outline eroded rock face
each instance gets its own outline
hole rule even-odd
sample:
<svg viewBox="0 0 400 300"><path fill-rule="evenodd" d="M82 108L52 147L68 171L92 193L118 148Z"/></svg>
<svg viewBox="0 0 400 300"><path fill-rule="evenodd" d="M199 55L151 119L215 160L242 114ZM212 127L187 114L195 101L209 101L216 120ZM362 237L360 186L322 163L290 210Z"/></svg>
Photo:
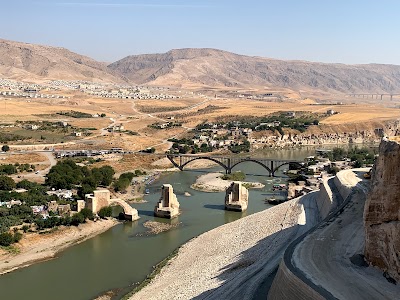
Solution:
<svg viewBox="0 0 400 300"><path fill-rule="evenodd" d="M364 218L366 233L365 256L369 263L381 269L386 272L394 279L398 282L400 281L400 144L394 141L383 139L380 145L379 152L379 156L372 172L372 189L368 197L365 207Z"/></svg>
<svg viewBox="0 0 400 300"><path fill-rule="evenodd" d="M173 192L173 187L169 184L164 184L162 187L160 200L159 201L155 207L154 212L155 216L164 218L168 218L170 219L175 217L179 215L179 209L180 205L175 194Z"/></svg>
<svg viewBox="0 0 400 300"><path fill-rule="evenodd" d="M226 191L225 202L225 209L227 210L240 211L244 211L247 209L248 203L248 190L239 182L232 182L232 184L228 187Z"/></svg>

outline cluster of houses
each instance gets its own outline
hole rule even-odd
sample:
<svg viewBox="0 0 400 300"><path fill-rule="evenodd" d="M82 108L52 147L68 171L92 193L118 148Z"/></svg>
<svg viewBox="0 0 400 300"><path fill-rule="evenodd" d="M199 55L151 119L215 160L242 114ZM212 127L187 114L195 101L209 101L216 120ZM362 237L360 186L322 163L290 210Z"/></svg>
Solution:
<svg viewBox="0 0 400 300"><path fill-rule="evenodd" d="M194 144L200 146L206 144L211 147L217 148L226 147L231 145L235 145L240 144L243 140L251 138L252 130L251 128L242 128L235 126L227 129L225 125L213 124L208 124L210 128L200 129L198 133L194 136L192 140Z"/></svg>
<svg viewBox="0 0 400 300"><path fill-rule="evenodd" d="M100 156L110 154L122 153L126 153L128 154L133 152L125 151L121 148L112 148L108 150L58 150L54 151L54 154L57 159L71 157L85 157Z"/></svg>
<svg viewBox="0 0 400 300"><path fill-rule="evenodd" d="M3 96L19 98L26 98L35 99L39 98L56 99L65 99L69 98L69 97L61 95L47 94L40 94L38 93L34 90L27 90L23 92L15 91L0 91L0 95Z"/></svg>
<svg viewBox="0 0 400 300"><path fill-rule="evenodd" d="M7 79L0 78L0 88L9 90L28 91L28 90L33 91L38 91L44 88L45 87L38 84L20 82Z"/></svg>
<svg viewBox="0 0 400 300"><path fill-rule="evenodd" d="M180 97L172 95L166 94L161 92L168 89L160 87L125 86L121 86L113 84L107 84L83 81L75 81L55 80L47 83L53 87L68 89L73 90L78 90L84 93L94 96L106 98L129 99L139 99L143 100L152 99L175 99Z"/></svg>

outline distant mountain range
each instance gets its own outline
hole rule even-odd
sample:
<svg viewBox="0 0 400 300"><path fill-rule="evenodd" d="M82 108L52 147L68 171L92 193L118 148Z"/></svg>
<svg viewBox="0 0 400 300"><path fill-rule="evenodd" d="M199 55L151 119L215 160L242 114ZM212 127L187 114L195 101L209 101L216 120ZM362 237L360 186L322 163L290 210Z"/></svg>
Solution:
<svg viewBox="0 0 400 300"><path fill-rule="evenodd" d="M394 65L372 64L357 65L333 64L299 61L288 61L240 55L224 51L212 49L182 49L172 50L162 54L132 55L108 65L72 52L67 49L0 40L0 77L19 79L56 79L97 81L138 84L189 86L229 87L246 88L252 87L285 88L297 91L317 91L331 93L400 93L400 66Z"/></svg>

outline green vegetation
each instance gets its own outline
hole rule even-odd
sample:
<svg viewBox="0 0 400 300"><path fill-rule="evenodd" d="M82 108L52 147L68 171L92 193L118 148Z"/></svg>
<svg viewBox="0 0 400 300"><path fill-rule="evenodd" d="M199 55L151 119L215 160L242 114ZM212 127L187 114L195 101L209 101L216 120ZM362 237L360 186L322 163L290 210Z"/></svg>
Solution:
<svg viewBox="0 0 400 300"><path fill-rule="evenodd" d="M98 212L98 216L103 219L105 219L107 217L111 217L112 215L112 207L110 206L105 206L107 207L102 207Z"/></svg>
<svg viewBox="0 0 400 300"><path fill-rule="evenodd" d="M196 126L196 130L200 131L203 129L212 129L215 124L219 128L230 128L234 127L243 128L247 128L251 129L255 131L268 130L278 131L283 133L282 128L289 128L304 132L308 126L313 125L319 125L319 121L323 118L319 115L314 113L306 112L296 112L297 116L293 117L288 116L287 112L279 112L274 114L262 117L245 116L241 117L231 117L235 119L232 121L213 123L207 123L205 122ZM270 125L275 124L272 126Z"/></svg>
<svg viewBox="0 0 400 300"><path fill-rule="evenodd" d="M15 174L19 172L32 172L36 169L34 165L27 164L23 164L15 163L14 165L10 164L4 165L0 165L0 175L10 175Z"/></svg>
<svg viewBox="0 0 400 300"><path fill-rule="evenodd" d="M372 149L365 147L360 148L356 147L350 149L346 151L346 150L342 148L336 147L330 152L323 155L328 158L332 161L339 161L347 159L351 160L353 167L358 168L364 165L370 165L374 164L375 158L376 153Z"/></svg>
<svg viewBox="0 0 400 300"><path fill-rule="evenodd" d="M31 139L31 136L23 136L18 134L8 133L0 132L0 143L5 143L10 141L14 141L25 140ZM2 151L4 151L3 149Z"/></svg>
<svg viewBox="0 0 400 300"><path fill-rule="evenodd" d="M1 149L3 152L8 152L10 149L11 148L7 145L3 145Z"/></svg>
<svg viewBox="0 0 400 300"><path fill-rule="evenodd" d="M92 193L99 185L104 186L109 186L112 182L115 172L113 168L109 166L102 166L104 167L90 169L85 166L82 167L78 165L71 159L68 159L63 161L59 161L56 165L51 168L47 176L45 184L52 188L59 189L70 189L74 186L79 186L78 191L78 195L83 198L85 194Z"/></svg>
<svg viewBox="0 0 400 300"><path fill-rule="evenodd" d="M174 122L169 122L165 123L154 123L150 125L148 125L149 128L158 129L166 129L176 127L181 127L182 125L182 123Z"/></svg>
<svg viewBox="0 0 400 300"><path fill-rule="evenodd" d="M230 174L226 174L220 177L224 180L239 181L243 181L245 179L246 175L241 171L237 171Z"/></svg>
<svg viewBox="0 0 400 300"><path fill-rule="evenodd" d="M229 146L228 149L233 153L249 152L250 150L250 143L247 139L241 144L237 144Z"/></svg>
<svg viewBox="0 0 400 300"><path fill-rule="evenodd" d="M10 191L16 187L15 181L10 177L2 175L0 177L0 190L6 191Z"/></svg>
<svg viewBox="0 0 400 300"><path fill-rule="evenodd" d="M73 110L69 111L65 111L59 112L57 114L59 115L66 116L74 118L90 118L94 117L90 114L78 111L74 111ZM101 116L104 114L100 115ZM104 116L105 118L105 113Z"/></svg>

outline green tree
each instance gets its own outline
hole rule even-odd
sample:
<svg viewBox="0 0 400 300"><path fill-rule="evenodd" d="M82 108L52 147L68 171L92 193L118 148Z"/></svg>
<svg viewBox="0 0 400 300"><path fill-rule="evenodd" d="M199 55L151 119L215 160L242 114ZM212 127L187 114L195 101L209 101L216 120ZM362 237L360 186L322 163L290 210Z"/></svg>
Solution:
<svg viewBox="0 0 400 300"><path fill-rule="evenodd" d="M123 178L118 180L114 183L114 187L115 191L126 191L130 184L130 180L129 182L128 178Z"/></svg>
<svg viewBox="0 0 400 300"><path fill-rule="evenodd" d="M76 213L78 214L74 214L71 218L71 225L77 226L82 223L84 223L85 219L83 215L80 213Z"/></svg>
<svg viewBox="0 0 400 300"><path fill-rule="evenodd" d="M89 209L87 208L85 208L80 211L80 212L83 216L86 219L93 220L94 218L93 212Z"/></svg>
<svg viewBox="0 0 400 300"><path fill-rule="evenodd" d="M18 243L22 238L23 234L19 232L15 232L13 236L13 241L14 243Z"/></svg>
<svg viewBox="0 0 400 300"><path fill-rule="evenodd" d="M0 246L8 246L12 244L14 240L13 235L9 232L5 232L0 234Z"/></svg>
<svg viewBox="0 0 400 300"><path fill-rule="evenodd" d="M112 208L111 206L108 206L101 208L98 213L99 217L103 219L107 217L111 217L112 215Z"/></svg>
<svg viewBox="0 0 400 300"><path fill-rule="evenodd" d="M2 175L1 177L0 175L0 190L10 191L14 189L16 186L15 181L10 177Z"/></svg>
<svg viewBox="0 0 400 300"><path fill-rule="evenodd" d="M115 173L114 169L110 166L104 166L99 169L103 176L102 181L99 183L104 186L108 186L112 183L113 177Z"/></svg>
<svg viewBox="0 0 400 300"><path fill-rule="evenodd" d="M10 149L11 148L7 145L3 145L1 149L2 149L3 152L8 152Z"/></svg>

